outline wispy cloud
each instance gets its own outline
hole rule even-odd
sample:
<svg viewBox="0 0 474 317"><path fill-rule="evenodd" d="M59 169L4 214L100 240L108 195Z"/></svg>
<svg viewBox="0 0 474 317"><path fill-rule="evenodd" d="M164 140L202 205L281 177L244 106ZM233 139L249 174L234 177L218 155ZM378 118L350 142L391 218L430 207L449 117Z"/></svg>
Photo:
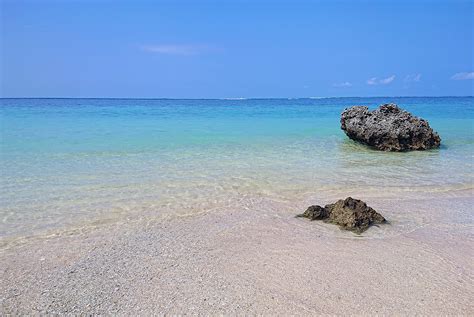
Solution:
<svg viewBox="0 0 474 317"><path fill-rule="evenodd" d="M474 79L474 72L462 72L454 74L451 78L451 80L467 80Z"/></svg>
<svg viewBox="0 0 474 317"><path fill-rule="evenodd" d="M159 54L176 55L185 55L183 56L195 55L211 51L212 50L209 46L205 45L192 45L170 44L163 44L159 45L144 45L140 46L140 49L146 52Z"/></svg>
<svg viewBox="0 0 474 317"><path fill-rule="evenodd" d="M353 84L347 81L346 82L338 83L333 84L333 87L344 88L351 87L352 85Z"/></svg>
<svg viewBox="0 0 474 317"><path fill-rule="evenodd" d="M391 76L386 78L378 79L376 78L378 77L373 77L367 80L366 83L369 85L377 85L379 84L384 85L389 84L395 80L396 76L394 75Z"/></svg>
<svg viewBox="0 0 474 317"><path fill-rule="evenodd" d="M369 79L368 78L367 83L369 85L377 85L377 78L375 77L373 77Z"/></svg>
<svg viewBox="0 0 474 317"><path fill-rule="evenodd" d="M417 74L410 74L405 77L404 81L408 83L411 82L420 82L421 80L421 74L419 73Z"/></svg>
<svg viewBox="0 0 474 317"><path fill-rule="evenodd" d="M385 84L383 85L387 84L392 83L390 82L394 81L395 77L397 76L393 75L392 76L382 79L378 82L381 84Z"/></svg>

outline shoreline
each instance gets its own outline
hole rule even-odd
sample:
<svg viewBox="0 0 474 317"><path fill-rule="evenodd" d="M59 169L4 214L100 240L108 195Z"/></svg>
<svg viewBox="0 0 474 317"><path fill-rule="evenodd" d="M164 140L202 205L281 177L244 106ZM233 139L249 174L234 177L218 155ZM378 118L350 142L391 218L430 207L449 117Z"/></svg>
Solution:
<svg viewBox="0 0 474 317"><path fill-rule="evenodd" d="M408 227L399 219L383 227L373 227L361 236L339 230L337 226L295 218L286 205L268 200L253 205L223 208L212 212L161 221L139 222L133 225L113 224L80 234L33 241L5 251L0 255L4 267L1 292L3 314L53 313L68 314L131 314L135 313L192 314L348 314L387 314L395 312L410 314L468 314L474 312L474 306L470 300L474 295L474 268L472 264L474 235L471 222L465 220L474 201L472 191L462 198L450 198L443 194L436 198L392 200L388 198L367 199L368 204L392 220L399 210L423 219L418 227Z"/></svg>
<svg viewBox="0 0 474 317"><path fill-rule="evenodd" d="M47 240L53 238L60 238L64 236L76 235L84 233L92 233L96 230L107 230L107 227L112 226L128 225L133 221L137 227L140 223L167 221L187 217L192 217L204 214L211 213L216 210L227 209L245 201L244 205L250 203L257 201L268 201L272 203L285 205L293 213L303 212L309 205L321 203L325 204L330 203L339 199L351 196L354 198L367 199L370 201L394 201L407 200L407 193L410 200L411 199L454 198L461 199L473 198L474 187L470 185L457 185L459 186L439 187L427 187L419 186L412 188L401 189L401 188L385 188L391 192L385 192L381 196L378 191L361 188L354 190L341 190L339 186L332 189L327 189L321 192L302 193L299 197L277 199L273 196L269 196L262 193L256 195L252 197L244 197L223 205L219 205L198 211L192 211L184 213L172 213L160 215L139 214L127 215L120 215L116 214L103 218L98 218L91 220L78 221L78 224L53 228L46 230L32 233L22 236L8 236L0 237L0 254L9 249L24 245L37 240Z"/></svg>

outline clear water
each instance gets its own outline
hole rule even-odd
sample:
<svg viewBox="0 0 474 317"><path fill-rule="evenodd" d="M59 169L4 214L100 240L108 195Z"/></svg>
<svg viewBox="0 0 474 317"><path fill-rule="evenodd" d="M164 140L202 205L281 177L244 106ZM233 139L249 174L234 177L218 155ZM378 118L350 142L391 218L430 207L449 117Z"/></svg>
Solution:
<svg viewBox="0 0 474 317"><path fill-rule="evenodd" d="M367 197L418 197L425 195L472 196L474 168L474 97L461 98L339 98L315 99L193 100L76 99L1 99L1 141L0 238L4 240L46 234L75 227L90 226L112 221L130 221L147 218L158 218L197 213L224 206L235 206L235 210L248 208L260 198L300 207L315 197L337 197L353 193ZM385 102L394 102L418 116L426 118L442 138L442 147L438 150L404 153L389 153L374 151L350 141L340 129L339 116L343 109L352 105L367 105L373 108Z"/></svg>

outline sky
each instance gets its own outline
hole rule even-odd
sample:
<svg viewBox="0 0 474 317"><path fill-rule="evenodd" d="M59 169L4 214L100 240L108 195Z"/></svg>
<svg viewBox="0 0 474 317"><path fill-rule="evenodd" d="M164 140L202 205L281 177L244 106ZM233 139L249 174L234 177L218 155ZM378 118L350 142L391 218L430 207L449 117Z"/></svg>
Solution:
<svg viewBox="0 0 474 317"><path fill-rule="evenodd" d="M227 98L383 96L465 96L474 94L473 37L474 1L449 0L375 1L304 1L226 0L124 1L89 0L49 1L0 0L0 97L212 98Z"/></svg>

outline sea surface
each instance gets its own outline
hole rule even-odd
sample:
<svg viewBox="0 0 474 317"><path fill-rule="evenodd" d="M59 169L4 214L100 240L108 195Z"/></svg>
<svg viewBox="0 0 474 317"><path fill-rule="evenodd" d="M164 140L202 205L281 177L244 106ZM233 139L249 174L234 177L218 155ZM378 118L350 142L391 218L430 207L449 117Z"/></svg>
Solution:
<svg viewBox="0 0 474 317"><path fill-rule="evenodd" d="M268 201L301 208L307 203L329 203L329 199L354 194L359 198L426 198L439 196L472 198L474 187L474 97L418 98L387 98L264 99L216 100L122 99L0 99L0 238L3 245L21 239L38 237L111 223L124 223L147 219L157 219L190 215L230 206L237 212ZM339 116L347 106L366 105L372 108L391 101L416 115L426 119L442 138L441 149L404 153L391 153L375 151L349 140L340 128ZM472 222L472 209L468 207L457 220ZM288 207L288 215L292 215L297 208Z"/></svg>

